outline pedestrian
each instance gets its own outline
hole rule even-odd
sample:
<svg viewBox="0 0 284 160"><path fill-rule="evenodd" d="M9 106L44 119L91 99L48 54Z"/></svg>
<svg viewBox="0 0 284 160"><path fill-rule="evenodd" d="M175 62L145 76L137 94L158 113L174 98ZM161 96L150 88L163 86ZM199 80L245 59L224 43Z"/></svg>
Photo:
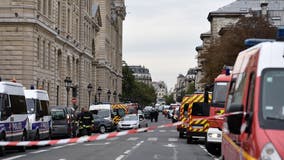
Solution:
<svg viewBox="0 0 284 160"><path fill-rule="evenodd" d="M155 122L158 122L158 119L159 113L157 109L155 109L154 112L154 116Z"/></svg>
<svg viewBox="0 0 284 160"><path fill-rule="evenodd" d="M153 122L155 115L154 109L151 109L150 112L150 116L151 122Z"/></svg>

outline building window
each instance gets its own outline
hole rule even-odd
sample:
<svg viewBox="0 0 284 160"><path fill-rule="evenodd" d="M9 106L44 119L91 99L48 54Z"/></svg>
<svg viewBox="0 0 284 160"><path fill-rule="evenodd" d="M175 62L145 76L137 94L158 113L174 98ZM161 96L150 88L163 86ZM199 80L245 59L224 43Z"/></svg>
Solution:
<svg viewBox="0 0 284 160"><path fill-rule="evenodd" d="M47 4L46 6L47 0L44 0L43 3L43 14L46 15L47 11Z"/></svg>
<svg viewBox="0 0 284 160"><path fill-rule="evenodd" d="M51 17L51 16L52 12L51 14L52 10L52 0L48 0L48 16Z"/></svg>
<svg viewBox="0 0 284 160"><path fill-rule="evenodd" d="M69 34L71 29L69 28L71 28L70 19L71 18L70 14L70 10L68 7L67 14L67 31Z"/></svg>
<svg viewBox="0 0 284 160"><path fill-rule="evenodd" d="M46 56L46 42L47 41L43 40L43 50L42 54L43 52L42 57L42 66L43 70L45 68L45 64L46 58L45 60Z"/></svg>
<svg viewBox="0 0 284 160"><path fill-rule="evenodd" d="M41 11L41 0L37 0L37 7L38 11Z"/></svg>
<svg viewBox="0 0 284 160"><path fill-rule="evenodd" d="M281 21L281 17L280 16L276 16L271 18L273 25L278 26L280 26Z"/></svg>
<svg viewBox="0 0 284 160"><path fill-rule="evenodd" d="M58 13L57 17L57 21L58 29L59 29L61 25L60 26L61 18L61 7L60 2L58 2L58 6L57 11L58 9L57 13Z"/></svg>
<svg viewBox="0 0 284 160"><path fill-rule="evenodd" d="M38 37L37 40L37 54L38 64L41 64L39 63L40 57L40 37Z"/></svg>
<svg viewBox="0 0 284 160"><path fill-rule="evenodd" d="M76 36L76 40L79 40L79 21L80 20L76 19L76 34L75 32Z"/></svg>
<svg viewBox="0 0 284 160"><path fill-rule="evenodd" d="M48 67L46 68L50 69L51 63L51 44L49 41L48 46Z"/></svg>

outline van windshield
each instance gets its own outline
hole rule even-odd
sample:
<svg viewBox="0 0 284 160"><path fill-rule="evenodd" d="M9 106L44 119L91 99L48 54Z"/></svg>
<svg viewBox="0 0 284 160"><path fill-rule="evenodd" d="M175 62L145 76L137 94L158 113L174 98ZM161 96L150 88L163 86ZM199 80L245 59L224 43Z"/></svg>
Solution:
<svg viewBox="0 0 284 160"><path fill-rule="evenodd" d="M35 109L36 103L34 99L26 99L27 106L27 110L28 114L34 114L35 113Z"/></svg>
<svg viewBox="0 0 284 160"><path fill-rule="evenodd" d="M58 110L60 109L56 110L51 110L52 119L55 120L62 120L66 118L66 116L63 110Z"/></svg>
<svg viewBox="0 0 284 160"><path fill-rule="evenodd" d="M213 97L213 104L216 104L217 107L224 107L224 105L226 97L227 90L229 85L228 86L228 82L217 82L214 84Z"/></svg>
<svg viewBox="0 0 284 160"><path fill-rule="evenodd" d="M98 110L94 110L90 111L92 113L99 116L99 117L106 118L110 117L110 110L106 109L102 109Z"/></svg>
<svg viewBox="0 0 284 160"><path fill-rule="evenodd" d="M284 84L283 86L284 78L284 70L282 69L270 69L265 71L264 70L262 77L262 85L261 106L261 114L262 112L261 118L262 122L260 123L262 124L264 128L279 129L284 129L284 100L282 96L281 96L284 90ZM281 124L278 123L283 123Z"/></svg>

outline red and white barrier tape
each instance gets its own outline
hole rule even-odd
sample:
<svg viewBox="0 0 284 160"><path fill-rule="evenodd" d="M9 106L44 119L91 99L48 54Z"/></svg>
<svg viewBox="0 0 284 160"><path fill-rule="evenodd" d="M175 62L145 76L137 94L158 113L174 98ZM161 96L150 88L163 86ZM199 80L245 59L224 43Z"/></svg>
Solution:
<svg viewBox="0 0 284 160"><path fill-rule="evenodd" d="M79 143L95 141L100 140L108 139L112 138L117 137L144 132L148 130L154 130L159 128L172 127L181 124L181 122L176 122L178 123L171 123L158 126L151 126L151 127L135 129L118 132L114 132L105 134L97 134L90 136L86 136L73 138L63 139L53 140L33 141L8 141L0 141L0 146L37 146L56 145L61 145L71 143Z"/></svg>
<svg viewBox="0 0 284 160"><path fill-rule="evenodd" d="M97 134L90 136L86 136L73 138L63 139L52 140L34 141L0 141L0 146L37 146L56 145L61 145L71 143L79 143L95 141L100 140L108 139L112 138L117 137L144 132L149 130L153 130L163 128L171 127L181 125L183 122L180 121L175 123L170 123L158 126L151 126L151 127L135 129L118 132L115 132L103 134ZM235 112L231 113L227 113L225 114L208 117L195 119L195 120L204 119L216 119L221 118L232 115L245 114L244 112Z"/></svg>

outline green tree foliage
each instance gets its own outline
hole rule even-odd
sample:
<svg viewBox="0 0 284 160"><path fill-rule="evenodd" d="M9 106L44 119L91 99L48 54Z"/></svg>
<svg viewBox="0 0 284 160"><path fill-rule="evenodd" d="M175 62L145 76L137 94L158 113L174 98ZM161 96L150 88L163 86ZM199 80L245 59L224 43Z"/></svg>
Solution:
<svg viewBox="0 0 284 160"><path fill-rule="evenodd" d="M170 95L165 95L164 98L167 105L170 105L171 103L175 103L174 96L172 92Z"/></svg>
<svg viewBox="0 0 284 160"><path fill-rule="evenodd" d="M244 40L250 38L271 38L275 39L276 37L277 28L271 25L265 17L259 16L254 16L250 17L243 17L234 25L229 26L224 28L220 38L215 39L208 49L208 54L204 54L199 57L204 59L204 63L202 64L202 68L205 73L204 79L201 81L208 84L212 83L215 77L219 75L224 65L233 66L237 56L239 52L245 49Z"/></svg>
<svg viewBox="0 0 284 160"><path fill-rule="evenodd" d="M150 105L156 101L156 96L155 91L153 86L150 86L145 84L141 82L136 81L133 75L133 73L129 68L128 66L123 66L123 75L122 92L122 96L121 100L123 101L127 101L136 102L143 106Z"/></svg>
<svg viewBox="0 0 284 160"><path fill-rule="evenodd" d="M187 88L186 94L193 94L195 91L195 83L193 82L191 82Z"/></svg>

